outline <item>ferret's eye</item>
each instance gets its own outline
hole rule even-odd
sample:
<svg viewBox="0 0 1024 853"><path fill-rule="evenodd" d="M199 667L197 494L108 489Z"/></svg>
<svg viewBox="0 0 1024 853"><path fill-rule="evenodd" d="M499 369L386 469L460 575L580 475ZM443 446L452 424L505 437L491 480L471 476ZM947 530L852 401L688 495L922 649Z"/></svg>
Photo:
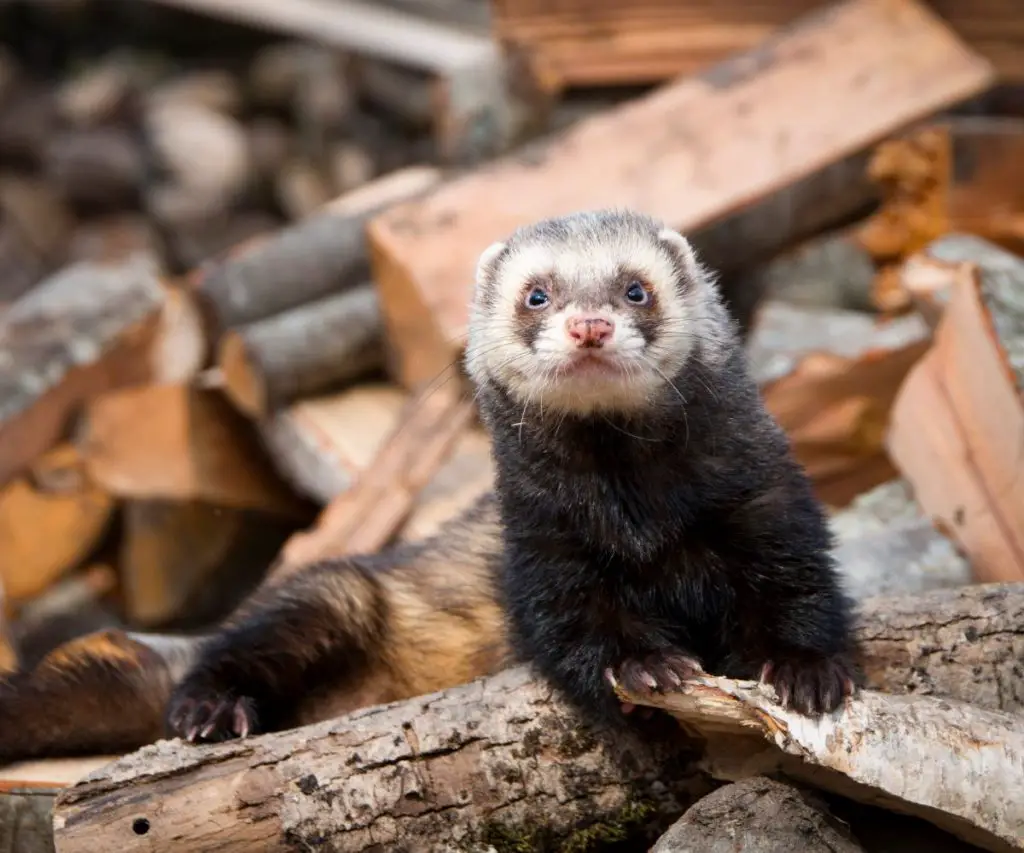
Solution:
<svg viewBox="0 0 1024 853"><path fill-rule="evenodd" d="M634 281L629 284L625 294L628 301L638 305L645 305L649 300L649 293L639 281Z"/></svg>
<svg viewBox="0 0 1024 853"><path fill-rule="evenodd" d="M549 303L549 296L543 288L537 287L533 287L528 294L526 298L526 304L529 308L536 309L542 308Z"/></svg>

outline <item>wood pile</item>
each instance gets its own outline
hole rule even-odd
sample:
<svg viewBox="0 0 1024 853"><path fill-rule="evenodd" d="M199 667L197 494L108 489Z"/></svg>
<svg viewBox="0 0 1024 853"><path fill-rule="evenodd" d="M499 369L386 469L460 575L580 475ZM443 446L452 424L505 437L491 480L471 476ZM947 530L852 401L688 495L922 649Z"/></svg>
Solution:
<svg viewBox="0 0 1024 853"><path fill-rule="evenodd" d="M1024 464L1024 99L1006 98L1012 45L1024 39L999 0L973 6L914 0L640 3L632 13L598 0L430 0L251 2L176 0L119 5L82 1L0 7L0 482L0 674L32 667L59 645L101 629L197 632L212 629L259 584L325 556L369 552L429 536L493 484L488 444L459 368L474 261L484 246L529 220L585 208L622 204L662 217L694 239L741 323L764 396L833 516L837 559L859 605L867 690L836 717L815 724L783 711L756 685L710 676L659 702L687 734L666 743L632 743L584 726L525 669L481 673L478 681L250 741L198 747L165 740L132 754L0 767L0 850L392 850L542 851L658 850L1024 850ZM566 89L623 85L617 94Z"/></svg>

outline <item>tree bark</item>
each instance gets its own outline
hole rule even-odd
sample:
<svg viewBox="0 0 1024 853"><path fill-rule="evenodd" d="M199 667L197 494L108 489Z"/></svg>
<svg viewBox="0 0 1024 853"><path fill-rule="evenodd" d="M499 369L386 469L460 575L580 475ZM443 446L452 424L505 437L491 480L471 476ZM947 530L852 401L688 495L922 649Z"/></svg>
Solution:
<svg viewBox="0 0 1024 853"><path fill-rule="evenodd" d="M333 295L364 282L369 274L369 259L364 230L369 219L390 205L413 198L437 184L441 174L434 170L415 169L398 172L370 183L326 206L323 211L293 225L268 238L238 248L198 273L195 285L197 297L215 334L273 316L301 305Z"/></svg>
<svg viewBox="0 0 1024 853"><path fill-rule="evenodd" d="M122 264L111 265L82 263L67 267L19 299L0 319L0 437L0 484L6 481L59 439L72 412L86 400L106 390L149 380L153 374L152 355L165 297L152 258L136 256Z"/></svg>
<svg viewBox="0 0 1024 853"><path fill-rule="evenodd" d="M865 690L834 714L816 721L777 706L772 689L750 682L702 676L685 683L682 691L649 699L618 690L623 701L667 710L689 730L707 739L703 765L718 778L745 777L754 772L781 771L792 777L855 799L921 817L972 844L991 851L1024 850L1024 803L1019 796L1024 779L1024 716L991 711L964 702L923 696L896 696Z"/></svg>
<svg viewBox="0 0 1024 853"><path fill-rule="evenodd" d="M795 787L763 777L754 777L723 787L703 798L686 812L655 844L650 853L823 853L864 853L864 849L851 836L848 828L830 814L826 805Z"/></svg>
<svg viewBox="0 0 1024 853"><path fill-rule="evenodd" d="M691 741L620 737L585 725L524 668L515 669L428 696L360 710L343 718L252 739L198 748L164 740L107 766L62 795L54 815L60 853L100 849L190 851L300 850L323 844L336 851L404 850L486 849L486 841L542 833L554 838L586 830L587 823L632 820L647 810L677 816L699 783L689 764ZM776 761L790 753L869 785L872 798L883 791L894 804L919 809L925 801L959 816L953 828L985 841L1014 832L1024 838L1024 813L1012 801L1019 790L1024 747L1024 719L988 708L1021 709L1024 688L981 690L986 678L1009 683L1024 651L1024 584L956 589L865 603L862 628L870 687L904 695L865 693L836 720L817 724L777 708L751 685L707 678L696 694L673 696L676 710L689 710L698 723L750 728L747 750ZM935 791L936 780L952 781L982 753L986 771ZM774 720L776 747L758 736ZM903 758L885 750L891 736L900 746ZM947 698L915 695L943 690ZM402 848L399 838L416 839Z"/></svg>

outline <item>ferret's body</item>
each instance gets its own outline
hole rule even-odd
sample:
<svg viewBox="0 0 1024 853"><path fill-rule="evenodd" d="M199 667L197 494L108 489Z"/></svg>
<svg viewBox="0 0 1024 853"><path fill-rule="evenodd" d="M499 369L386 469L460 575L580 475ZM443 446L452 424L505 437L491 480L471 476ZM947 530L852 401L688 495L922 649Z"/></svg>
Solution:
<svg viewBox="0 0 1024 853"><path fill-rule="evenodd" d="M834 569L827 520L804 473L791 457L787 438L763 406L736 331L712 283L683 237L642 216L603 212L535 224L483 253L467 358L494 448L504 543L502 592L516 651L586 710L602 710L610 720L622 717L608 681L618 681L634 691L670 689L696 670L773 681L783 700L810 714L832 710L852 687L848 661L850 614Z"/></svg>
<svg viewBox="0 0 1024 853"><path fill-rule="evenodd" d="M684 238L641 215L592 212L536 224L482 253L466 360L497 462L497 490L427 543L393 549L371 557L327 561L264 584L214 636L179 648L176 667L151 641L87 639L78 654L61 649L33 671L0 682L0 760L139 746L165 732L195 740L216 740L305 723L371 704L418 695L496 671L516 658L526 659L584 709L621 720L610 679L637 690L671 688L699 667L724 674L765 676L785 700L810 713L832 709L851 688L848 663L849 612L832 567L827 523L782 434L761 404L732 321ZM102 709L103 721L76 716L74 705Z"/></svg>

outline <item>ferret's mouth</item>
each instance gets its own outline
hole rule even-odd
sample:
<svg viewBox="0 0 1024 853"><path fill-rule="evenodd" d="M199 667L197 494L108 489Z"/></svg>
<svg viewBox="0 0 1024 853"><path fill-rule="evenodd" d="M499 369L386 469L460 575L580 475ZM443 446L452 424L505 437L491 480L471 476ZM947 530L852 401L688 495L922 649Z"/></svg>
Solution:
<svg viewBox="0 0 1024 853"><path fill-rule="evenodd" d="M574 353L565 359L559 366L557 373L561 377L585 378L619 377L624 374L625 370L621 360L612 353L604 353L599 350L586 350Z"/></svg>

